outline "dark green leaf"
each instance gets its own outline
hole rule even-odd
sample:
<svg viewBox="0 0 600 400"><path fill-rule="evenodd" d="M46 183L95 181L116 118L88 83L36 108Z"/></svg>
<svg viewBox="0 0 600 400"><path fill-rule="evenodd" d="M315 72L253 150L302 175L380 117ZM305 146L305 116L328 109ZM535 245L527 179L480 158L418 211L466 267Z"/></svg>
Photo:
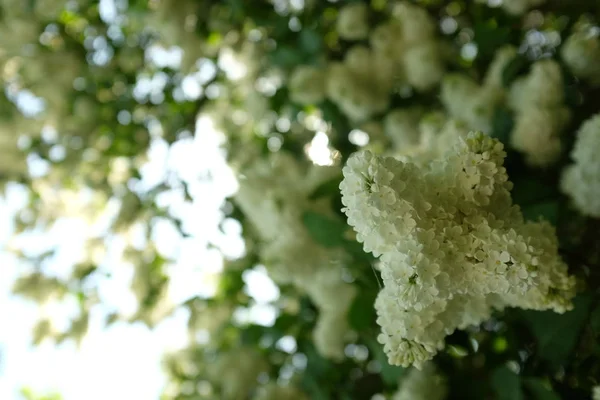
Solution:
<svg viewBox="0 0 600 400"><path fill-rule="evenodd" d="M484 22L480 22L475 25L474 32L474 42L477 44L479 53L485 55L493 55L500 46L508 42L511 31L509 27L499 27L494 20L489 20Z"/></svg>
<svg viewBox="0 0 600 400"><path fill-rule="evenodd" d="M376 292L362 290L355 298L348 312L348 320L351 327L357 331L361 331L367 329L375 323L375 316L374 303L376 295Z"/></svg>
<svg viewBox="0 0 600 400"><path fill-rule="evenodd" d="M241 339L243 344L250 345L257 345L265 332L265 328L259 325L249 325L241 330Z"/></svg>
<svg viewBox="0 0 600 400"><path fill-rule="evenodd" d="M343 178L342 176L338 176L326 181L321 184L313 191L309 197L312 201L313 200L334 195L337 195L340 191L339 187L340 183Z"/></svg>
<svg viewBox="0 0 600 400"><path fill-rule="evenodd" d="M303 214L302 219L304 225L313 239L318 243L325 247L335 247L343 244L344 240L343 235L346 229L346 225L342 222L333 218L310 211Z"/></svg>
<svg viewBox="0 0 600 400"><path fill-rule="evenodd" d="M531 398L535 400L561 400L559 396L554 392L550 384L547 383L540 379L534 378L524 379L524 384L527 389L531 394Z"/></svg>
<svg viewBox="0 0 600 400"><path fill-rule="evenodd" d="M600 305L598 305L592 312L590 316L590 323L591 327L595 334L600 334Z"/></svg>
<svg viewBox="0 0 600 400"><path fill-rule="evenodd" d="M514 186L512 190L512 195L513 201L523 207L531 205L537 205L546 201L554 197L558 198L558 193L555 187L549 185L534 177L521 177L513 180Z"/></svg>
<svg viewBox="0 0 600 400"><path fill-rule="evenodd" d="M310 394L310 399L323 400L328 400L329 398L327 394L319 383L312 374L303 374L302 379L302 384L307 392Z"/></svg>
<svg viewBox="0 0 600 400"><path fill-rule="evenodd" d="M514 180L514 187L512 191L512 197L514 202L521 206L523 214L526 220L536 221L541 217L555 225L557 221L559 204L558 203L558 190L553 186L533 177L522 177Z"/></svg>
<svg viewBox="0 0 600 400"><path fill-rule="evenodd" d="M502 83L504 87L509 87L515 80L518 76L526 72L529 66L529 61L524 55L518 54L506 65L502 73Z"/></svg>
<svg viewBox="0 0 600 400"><path fill-rule="evenodd" d="M491 382L492 387L496 396L496 400L523 400L524 398L521 388L521 384L520 377L505 366L503 366L498 368L492 373Z"/></svg>
<svg viewBox="0 0 600 400"><path fill-rule="evenodd" d="M301 53L294 48L286 46L281 46L271 53L271 60L274 65L284 67L290 68L294 66L302 63L303 57Z"/></svg>
<svg viewBox="0 0 600 400"><path fill-rule="evenodd" d="M381 367L381 371L380 373L383 381L386 385L391 387L395 387L398 383L399 378L406 372L406 369L398 366L390 365L388 361L387 355L383 352L383 345L382 345L374 339L368 339L367 342L370 352L374 355L374 359L379 363Z"/></svg>
<svg viewBox="0 0 600 400"><path fill-rule="evenodd" d="M275 322L274 327L275 328L284 334L287 333L291 326L292 327L296 322L297 324L297 317L293 315L289 314L281 314L277 319Z"/></svg>
<svg viewBox="0 0 600 400"><path fill-rule="evenodd" d="M305 29L300 32L300 43L303 50L310 54L318 53L322 46L322 35L317 32L309 29Z"/></svg>
<svg viewBox="0 0 600 400"><path fill-rule="evenodd" d="M332 371L333 364L319 354L311 343L306 343L302 350L307 357L306 373L303 374L302 379L302 385L309 394L311 399L326 400L330 399L326 390L327 385L324 384L327 379L328 373Z"/></svg>
<svg viewBox="0 0 600 400"><path fill-rule="evenodd" d="M554 225L556 225L558 217L558 200L548 201L523 207L522 210L525 220L532 221L538 221L540 217L548 221Z"/></svg>
<svg viewBox="0 0 600 400"><path fill-rule="evenodd" d="M233 270L227 270L221 277L219 283L218 296L226 298L233 296L240 292L243 288L245 284L243 280L241 271Z"/></svg>
<svg viewBox="0 0 600 400"><path fill-rule="evenodd" d="M563 314L559 314L551 311L537 312L539 311L521 311L524 321L529 327L537 339L537 352L540 357L546 360L556 367L563 364L568 358L577 342L581 330L586 320L592 299L590 295L579 295L574 301L574 309Z"/></svg>
<svg viewBox="0 0 600 400"><path fill-rule="evenodd" d="M492 125L492 129L491 136L500 140L503 144L507 145L509 143L510 135L512 131L514 125L514 121L512 113L508 109L504 108L499 108L495 110L493 118Z"/></svg>

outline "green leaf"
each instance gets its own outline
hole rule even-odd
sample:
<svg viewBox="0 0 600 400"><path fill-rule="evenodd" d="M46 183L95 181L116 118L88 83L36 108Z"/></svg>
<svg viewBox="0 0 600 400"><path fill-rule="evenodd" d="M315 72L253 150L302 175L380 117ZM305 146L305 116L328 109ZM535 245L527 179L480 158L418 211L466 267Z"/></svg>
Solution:
<svg viewBox="0 0 600 400"><path fill-rule="evenodd" d="M491 384L497 400L524 400L524 396L521 387L520 377L505 366L503 366L494 370L491 377Z"/></svg>
<svg viewBox="0 0 600 400"><path fill-rule="evenodd" d="M600 334L600 305L598 305L592 312L590 316L590 324L592 329L596 335Z"/></svg>
<svg viewBox="0 0 600 400"><path fill-rule="evenodd" d="M576 344L580 333L587 318L592 299L588 293L575 298L574 303L574 309L563 314L559 314L551 311L522 311L521 314L525 322L529 327L537 339L537 353L541 358L546 360L556 367L564 363L568 358Z"/></svg>
<svg viewBox="0 0 600 400"><path fill-rule="evenodd" d="M283 313L277 318L273 327L275 329L280 332L282 336L289 332L290 328L299 322L297 316L285 313Z"/></svg>
<svg viewBox="0 0 600 400"><path fill-rule="evenodd" d="M561 400L559 396L554 392L550 384L540 379L536 378L528 378L523 381L524 385L528 390L531 394L531 398L535 400Z"/></svg>
<svg viewBox="0 0 600 400"><path fill-rule="evenodd" d="M278 66L290 68L294 66L302 63L303 59L302 53L298 51L294 47L288 46L282 46L274 50L271 54L271 60L273 65Z"/></svg>
<svg viewBox="0 0 600 400"><path fill-rule="evenodd" d="M242 343L249 345L257 345L265 332L265 328L259 325L252 324L240 329L240 335Z"/></svg>
<svg viewBox="0 0 600 400"><path fill-rule="evenodd" d="M333 178L322 183L310 194L309 199L313 200L333 195L337 195L340 191L339 186L343 178L341 175Z"/></svg>
<svg viewBox="0 0 600 400"><path fill-rule="evenodd" d="M300 33L300 44L304 51L310 54L314 54L320 51L322 47L322 35L314 30L308 29L303 29Z"/></svg>
<svg viewBox="0 0 600 400"><path fill-rule="evenodd" d="M522 207L523 217L528 221L538 221L540 216L554 225L557 225L559 207L558 200L549 201Z"/></svg>
<svg viewBox="0 0 600 400"><path fill-rule="evenodd" d="M326 391L328 375L333 369L333 364L317 352L312 343L308 342L300 349L307 357L307 364L305 372L302 376L302 385L310 395L310 399L327 400L331 398Z"/></svg>
<svg viewBox="0 0 600 400"><path fill-rule="evenodd" d="M558 199L558 192L555 186L550 185L534 177L523 177L515 180L512 192L512 197L514 202L521 206L524 218L531 221L536 221L541 217L555 225L557 221L559 208Z"/></svg>
<svg viewBox="0 0 600 400"><path fill-rule="evenodd" d="M495 110L492 122L492 129L491 136L501 141L502 143L507 144L509 143L510 135L512 131L514 124L514 120L511 111L506 108L501 107Z"/></svg>
<svg viewBox="0 0 600 400"><path fill-rule="evenodd" d="M489 56L495 54L496 49L508 42L511 31L510 27L499 27L496 21L492 19L484 22L477 23L474 28L474 41L477 45L479 53Z"/></svg>
<svg viewBox="0 0 600 400"><path fill-rule="evenodd" d="M307 392L310 394L310 399L321 400L328 400L329 398L327 394L314 376L310 374L302 374L302 384Z"/></svg>
<svg viewBox="0 0 600 400"><path fill-rule="evenodd" d="M348 312L348 321L351 327L357 331L361 331L367 329L372 326L375 322L376 317L375 313L374 304L376 296L376 292L373 291L363 290L355 297Z"/></svg>
<svg viewBox="0 0 600 400"><path fill-rule="evenodd" d="M344 239L343 235L346 229L346 224L338 220L324 215L309 211L304 213L302 217L302 220L310 235L315 241L325 247L336 247L341 245L344 243Z"/></svg>
<svg viewBox="0 0 600 400"><path fill-rule="evenodd" d="M502 83L504 87L509 87L516 79L520 75L527 71L529 65L529 61L524 55L518 54L511 61L507 63L502 73Z"/></svg>
<svg viewBox="0 0 600 400"><path fill-rule="evenodd" d="M242 277L242 271L234 270L226 270L221 276L219 283L219 287L217 293L217 298L226 298L231 297L236 295L244 289L245 283Z"/></svg>
<svg viewBox="0 0 600 400"><path fill-rule="evenodd" d="M387 355L383 352L383 346L373 338L368 338L366 343L375 360L380 364L381 368L380 374L383 381L387 386L394 387L398 384L399 379L407 370L403 368L398 366L391 365L389 364Z"/></svg>
<svg viewBox="0 0 600 400"><path fill-rule="evenodd" d="M523 207L531 205L535 205L544 202L553 197L558 197L558 193L555 187L549 185L534 177L522 177L513 180L514 186L511 192L512 194L513 201Z"/></svg>

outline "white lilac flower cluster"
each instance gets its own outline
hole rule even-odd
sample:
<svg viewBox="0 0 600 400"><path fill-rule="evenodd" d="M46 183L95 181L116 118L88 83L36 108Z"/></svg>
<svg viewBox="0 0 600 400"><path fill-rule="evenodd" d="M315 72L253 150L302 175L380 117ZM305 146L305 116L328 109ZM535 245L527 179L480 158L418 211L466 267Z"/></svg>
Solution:
<svg viewBox="0 0 600 400"><path fill-rule="evenodd" d="M539 61L533 64L531 71L528 75L515 81L511 87L508 97L508 105L515 114L515 124L511 136L511 144L517 150L524 153L526 161L531 165L541 167L547 166L557 161L560 156L561 150L560 136L570 120L571 115L570 111L564 104L564 85L562 73L559 64L555 61L547 59Z"/></svg>
<svg viewBox="0 0 600 400"><path fill-rule="evenodd" d="M328 357L336 359L343 358L343 350L346 337L349 332L346 314L355 296L355 287L342 280L342 269L344 261L344 254L341 250L324 248L315 242L310 236L302 222L302 213L310 210L324 214L328 212L329 206L309 199L310 194L320 184L333 177L338 169L311 165L308 169L303 169L298 161L283 153L275 153L266 159L256 162L244 172L235 200L252 224L262 242L260 255L268 270L270 276L277 284L292 284L307 294L319 309L319 318L314 333L315 344L320 353Z"/></svg>
<svg viewBox="0 0 600 400"><path fill-rule="evenodd" d="M599 27L582 26L574 32L567 38L561 49L561 56L565 63L576 77L586 80L592 85L596 86L600 85L600 50L600 31Z"/></svg>
<svg viewBox="0 0 600 400"><path fill-rule="evenodd" d="M512 205L510 191L512 187L503 164L505 154L502 143L479 132L461 135L442 157L424 165L374 155L367 151L354 154L343 169L344 179L340 185L345 212L365 250L380 258L380 271L384 286L375 302L381 333L377 339L384 345L390 364L419 367L444 347L444 338L455 330L478 324L489 318L492 310L507 307L563 312L571 308L575 281L567 273L567 267L558 254L558 244L554 230L548 222L525 222L518 206Z"/></svg>
<svg viewBox="0 0 600 400"><path fill-rule="evenodd" d="M583 214L597 218L600 218L600 114L597 114L584 122L578 132L575 144L571 154L574 163L566 168L564 172L561 184L563 192L567 193L572 199L576 206Z"/></svg>
<svg viewBox="0 0 600 400"><path fill-rule="evenodd" d="M290 80L290 90L292 99L301 104L313 104L327 98L331 99L351 121L361 122L376 114L386 111L389 106L389 99L392 91L408 84L418 91L430 90L440 81L445 70L441 43L436 33L436 25L425 9L406 2L397 2L391 6L391 18L369 31L368 20L368 7L364 4L350 4L341 9L337 22L338 33L341 38L352 41L369 38L369 46L358 44L350 48L341 62L330 62L327 67L320 70L314 67L300 66L292 74Z"/></svg>
<svg viewBox="0 0 600 400"><path fill-rule="evenodd" d="M502 85L502 72L511 59L515 57L517 53L516 49L510 45L497 51L494 59L491 64L481 85L468 76L460 74L447 74L442 81L441 90L441 100L446 110L454 119L465 122L471 129L482 131L489 134L491 131L494 114L496 107L504 102L505 96L505 91Z"/></svg>
<svg viewBox="0 0 600 400"><path fill-rule="evenodd" d="M415 368L411 369L405 377L401 379L397 392L392 395L391 400L442 400L446 398L448 390L447 379L439 373L435 365L431 362L426 362L421 370Z"/></svg>

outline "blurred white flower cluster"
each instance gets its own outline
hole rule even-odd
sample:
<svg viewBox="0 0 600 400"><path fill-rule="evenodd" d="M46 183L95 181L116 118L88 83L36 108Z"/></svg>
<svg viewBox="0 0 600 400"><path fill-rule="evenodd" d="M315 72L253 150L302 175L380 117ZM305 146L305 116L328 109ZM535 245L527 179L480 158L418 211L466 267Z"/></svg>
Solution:
<svg viewBox="0 0 600 400"><path fill-rule="evenodd" d="M485 3L494 4L496 7L499 3L505 11L510 14L515 15L521 15L533 8L544 4L546 0L500 0L499 2L496 0L476 0L480 3Z"/></svg>
<svg viewBox="0 0 600 400"><path fill-rule="evenodd" d="M492 128L492 123L496 107L502 104L505 100L506 92L502 84L502 73L508 63L516 56L517 52L511 45L498 50L487 72L482 85L466 75L458 74L446 74L442 82L441 89L441 100L448 113L454 118L465 123L472 129L490 133Z"/></svg>
<svg viewBox="0 0 600 400"><path fill-rule="evenodd" d="M571 197L576 207L582 214L598 218L600 218L600 113L585 121L577 133L576 142L571 154L574 163L566 168L563 174L563 178L561 183L563 191Z"/></svg>
<svg viewBox="0 0 600 400"><path fill-rule="evenodd" d="M580 79L586 80L592 85L596 86L600 85L600 29L597 27L581 26L567 38L561 50L561 54L562 58L573 74Z"/></svg>
<svg viewBox="0 0 600 400"><path fill-rule="evenodd" d="M563 75L559 64L555 61L548 59L541 60L534 63L529 74L517 79L506 89L503 83L503 75L508 65L517 55L517 50L509 45L498 50L484 77L482 84L478 84L475 80L468 76L459 73L445 75L441 87L441 101L449 115L453 118L464 123L471 129L491 134L496 110L505 104L515 115L515 122L510 138L512 147L524 154L526 162L535 167L546 167L556 162L561 155L561 135L569 122L572 114L564 103L564 86Z"/></svg>
<svg viewBox="0 0 600 400"><path fill-rule="evenodd" d="M592 400L600 400L600 385L596 385L598 386L594 386L592 390Z"/></svg>
<svg viewBox="0 0 600 400"><path fill-rule="evenodd" d="M367 38L369 33L368 15L369 11L366 3L352 3L347 5L340 10L337 20L337 32L342 39L349 40L361 40Z"/></svg>
<svg viewBox="0 0 600 400"><path fill-rule="evenodd" d="M344 179L340 186L348 222L357 231L357 240L363 243L365 250L380 258L380 270L384 285L375 304L382 332L379 337L391 364L420 367L444 347L444 338L456 329L463 329L488 319L493 309L502 309L506 306L540 310L550 309L560 313L572 308L571 300L574 295L574 278L567 275L567 267L557 253L558 244L554 230L548 222L525 222L518 206L513 206L509 191L512 187L502 163L506 155L500 142L479 132L457 135L453 147L448 149L442 157L422 166L388 157L375 156L367 151L354 154L343 169Z"/></svg>
<svg viewBox="0 0 600 400"><path fill-rule="evenodd" d="M373 28L368 37L370 46L358 44L350 48L341 62L330 62L326 69L313 66L299 66L292 74L290 81L291 97L300 104L316 104L329 97L356 126L367 125L378 133L383 132L397 150L405 152L419 143L418 121L423 117L424 111L415 107L408 109L389 109L391 93L411 87L418 91L426 91L433 88L441 82L440 97L446 113L455 120L466 124L469 129L491 133L496 111L502 107L507 107L514 113L515 121L510 140L513 147L524 154L526 162L535 167L546 167L556 162L561 155L561 135L572 117L564 102L564 88L563 75L558 63L547 58L534 63L529 74L516 80L507 88L505 80L506 67L519 55L515 47L506 46L499 49L480 84L473 77L457 73L445 74L443 43L437 38L435 25L424 9L401 1L392 6L391 19ZM574 66L573 71L576 75L594 82L598 79L594 61L600 53L598 39L591 30L580 30L566 43L562 53L566 63ZM347 40L367 39L367 8L363 5L352 4L342 9L338 18L338 35ZM506 1L502 4L510 13L519 14L542 3L537 1ZM383 112L382 124L375 122ZM375 141L371 146L385 145Z"/></svg>
<svg viewBox="0 0 600 400"><path fill-rule="evenodd" d="M508 106L515 112L515 125L511 137L511 143L514 148L524 153L527 162L532 165L542 167L552 164L560 157L561 149L560 135L570 120L571 116L570 110L564 105L564 83L560 65L555 61L547 59L534 63L529 74L516 80L511 87L508 98Z"/></svg>
<svg viewBox="0 0 600 400"><path fill-rule="evenodd" d="M290 96L292 100L300 104L316 104L325 99L325 91L326 75L324 71L316 67L303 65L296 68L290 77L288 84L290 92Z"/></svg>
<svg viewBox="0 0 600 400"><path fill-rule="evenodd" d="M323 204L309 199L310 195L317 186L336 175L337 169L306 164L306 169L291 156L283 153L275 153L264 159L258 160L243 171L243 175L240 179L240 187L235 199L251 223L261 241L260 255L268 270L270 276L277 284L292 284L308 295L319 309L319 318L314 333L315 344L323 355L334 358L342 358L345 339L349 329L346 319L347 311L355 295L356 288L342 280L342 270L344 259L344 252L337 249L328 249L317 244L310 236L302 221L302 212L309 210L327 214L329 208L326 200Z"/></svg>
<svg viewBox="0 0 600 400"><path fill-rule="evenodd" d="M392 396L391 400L442 400L446 398L448 391L448 387L446 378L438 372L435 364L429 362L424 364L421 370L414 368L410 370L406 376L401 379L398 391Z"/></svg>
<svg viewBox="0 0 600 400"><path fill-rule="evenodd" d="M399 88L408 85L419 91L431 90L440 80L445 70L442 44L437 36L435 22L423 8L406 2L399 2L393 5L390 19L369 31L368 20L368 7L364 4L350 4L341 9L337 22L337 29L340 37L349 41L368 39L370 46L358 44L349 49L342 62L330 62L326 68L299 66L292 74L290 81L290 88L292 99L301 104L313 104L321 101L327 97L337 104L344 114L353 121L364 121L376 114L384 112L388 108L391 93Z"/></svg>

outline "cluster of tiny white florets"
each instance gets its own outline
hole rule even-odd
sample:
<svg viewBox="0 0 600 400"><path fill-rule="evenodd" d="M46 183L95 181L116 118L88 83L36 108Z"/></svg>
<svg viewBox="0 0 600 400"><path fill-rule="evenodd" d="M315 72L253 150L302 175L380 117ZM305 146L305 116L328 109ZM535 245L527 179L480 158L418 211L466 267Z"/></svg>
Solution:
<svg viewBox="0 0 600 400"><path fill-rule="evenodd" d="M319 309L319 318L314 333L315 344L320 353L328 357L338 359L343 357L344 342L349 331L346 315L355 295L355 287L342 280L343 252L337 249L328 249L316 243L309 235L302 222L302 213L310 210L324 214L328 213L329 207L326 200L323 204L309 200L310 193L320 184L332 178L339 169L335 168L312 166L304 170L293 157L283 153L275 153L263 160L258 161L244 171L244 176L240 178L240 188L234 199L253 226L262 242L260 254L262 261L267 267L270 276L277 284L292 284L308 295Z"/></svg>
<svg viewBox="0 0 600 400"><path fill-rule="evenodd" d="M354 154L343 169L344 179L340 185L345 212L365 250L381 258L380 270L384 286L375 303L381 332L379 338L391 364L418 367L444 347L444 337L454 331L487 320L493 308L501 309L507 306L562 312L569 310L574 292L574 278L567 276L567 266L558 255L556 234L548 222L525 222L518 207L513 205L509 191L512 187L503 164L505 154L502 143L478 132L460 136L443 157L424 165L402 161L389 157L378 157L367 151Z"/></svg>
<svg viewBox="0 0 600 400"><path fill-rule="evenodd" d="M563 191L569 195L578 209L584 214L600 219L600 113L585 121L578 132L575 145L572 151L571 156L575 163L567 167L564 173L561 184Z"/></svg>
<svg viewBox="0 0 600 400"><path fill-rule="evenodd" d="M561 149L560 136L570 119L571 114L569 110L564 104L564 85L562 73L559 64L555 61L548 59L534 63L531 72L525 77L521 78L514 82L510 89L508 100L508 104L515 114L515 126L511 135L511 143L514 148L524 153L526 160L530 165L542 167L552 164L560 157Z"/></svg>
<svg viewBox="0 0 600 400"><path fill-rule="evenodd" d="M516 49L510 46L498 50L486 74L483 84L481 85L468 76L459 74L449 74L444 77L441 87L441 100L446 110L454 119L465 122L471 129L482 131L489 134L491 130L493 118L496 107L504 101L505 91L502 85L502 72L508 63L516 54Z"/></svg>
<svg viewBox="0 0 600 400"><path fill-rule="evenodd" d="M435 365L431 362L426 362L421 370L414 368L410 370L406 376L401 379L398 391L392 395L391 400L442 400L446 398L448 390L447 379L439 373Z"/></svg>
<svg viewBox="0 0 600 400"><path fill-rule="evenodd" d="M561 55L563 60L573 74L579 78L586 80L591 84L595 86L600 85L600 50L600 32L597 27L584 26L578 29L567 38L561 49Z"/></svg>
<svg viewBox="0 0 600 400"><path fill-rule="evenodd" d="M419 91L431 90L441 79L445 69L441 45L436 33L436 25L425 9L407 2L398 2L390 7L390 19L370 30L368 23L368 6L363 3L355 3L344 6L340 11L337 21L337 32L341 38L350 41L369 39L369 45L358 44L350 48L341 62L331 62L321 70L310 67L300 66L293 73L291 77L290 89L292 100L302 104L313 104L327 97L333 101L352 121L363 121L374 115L388 110L390 94L395 89L408 85Z"/></svg>

